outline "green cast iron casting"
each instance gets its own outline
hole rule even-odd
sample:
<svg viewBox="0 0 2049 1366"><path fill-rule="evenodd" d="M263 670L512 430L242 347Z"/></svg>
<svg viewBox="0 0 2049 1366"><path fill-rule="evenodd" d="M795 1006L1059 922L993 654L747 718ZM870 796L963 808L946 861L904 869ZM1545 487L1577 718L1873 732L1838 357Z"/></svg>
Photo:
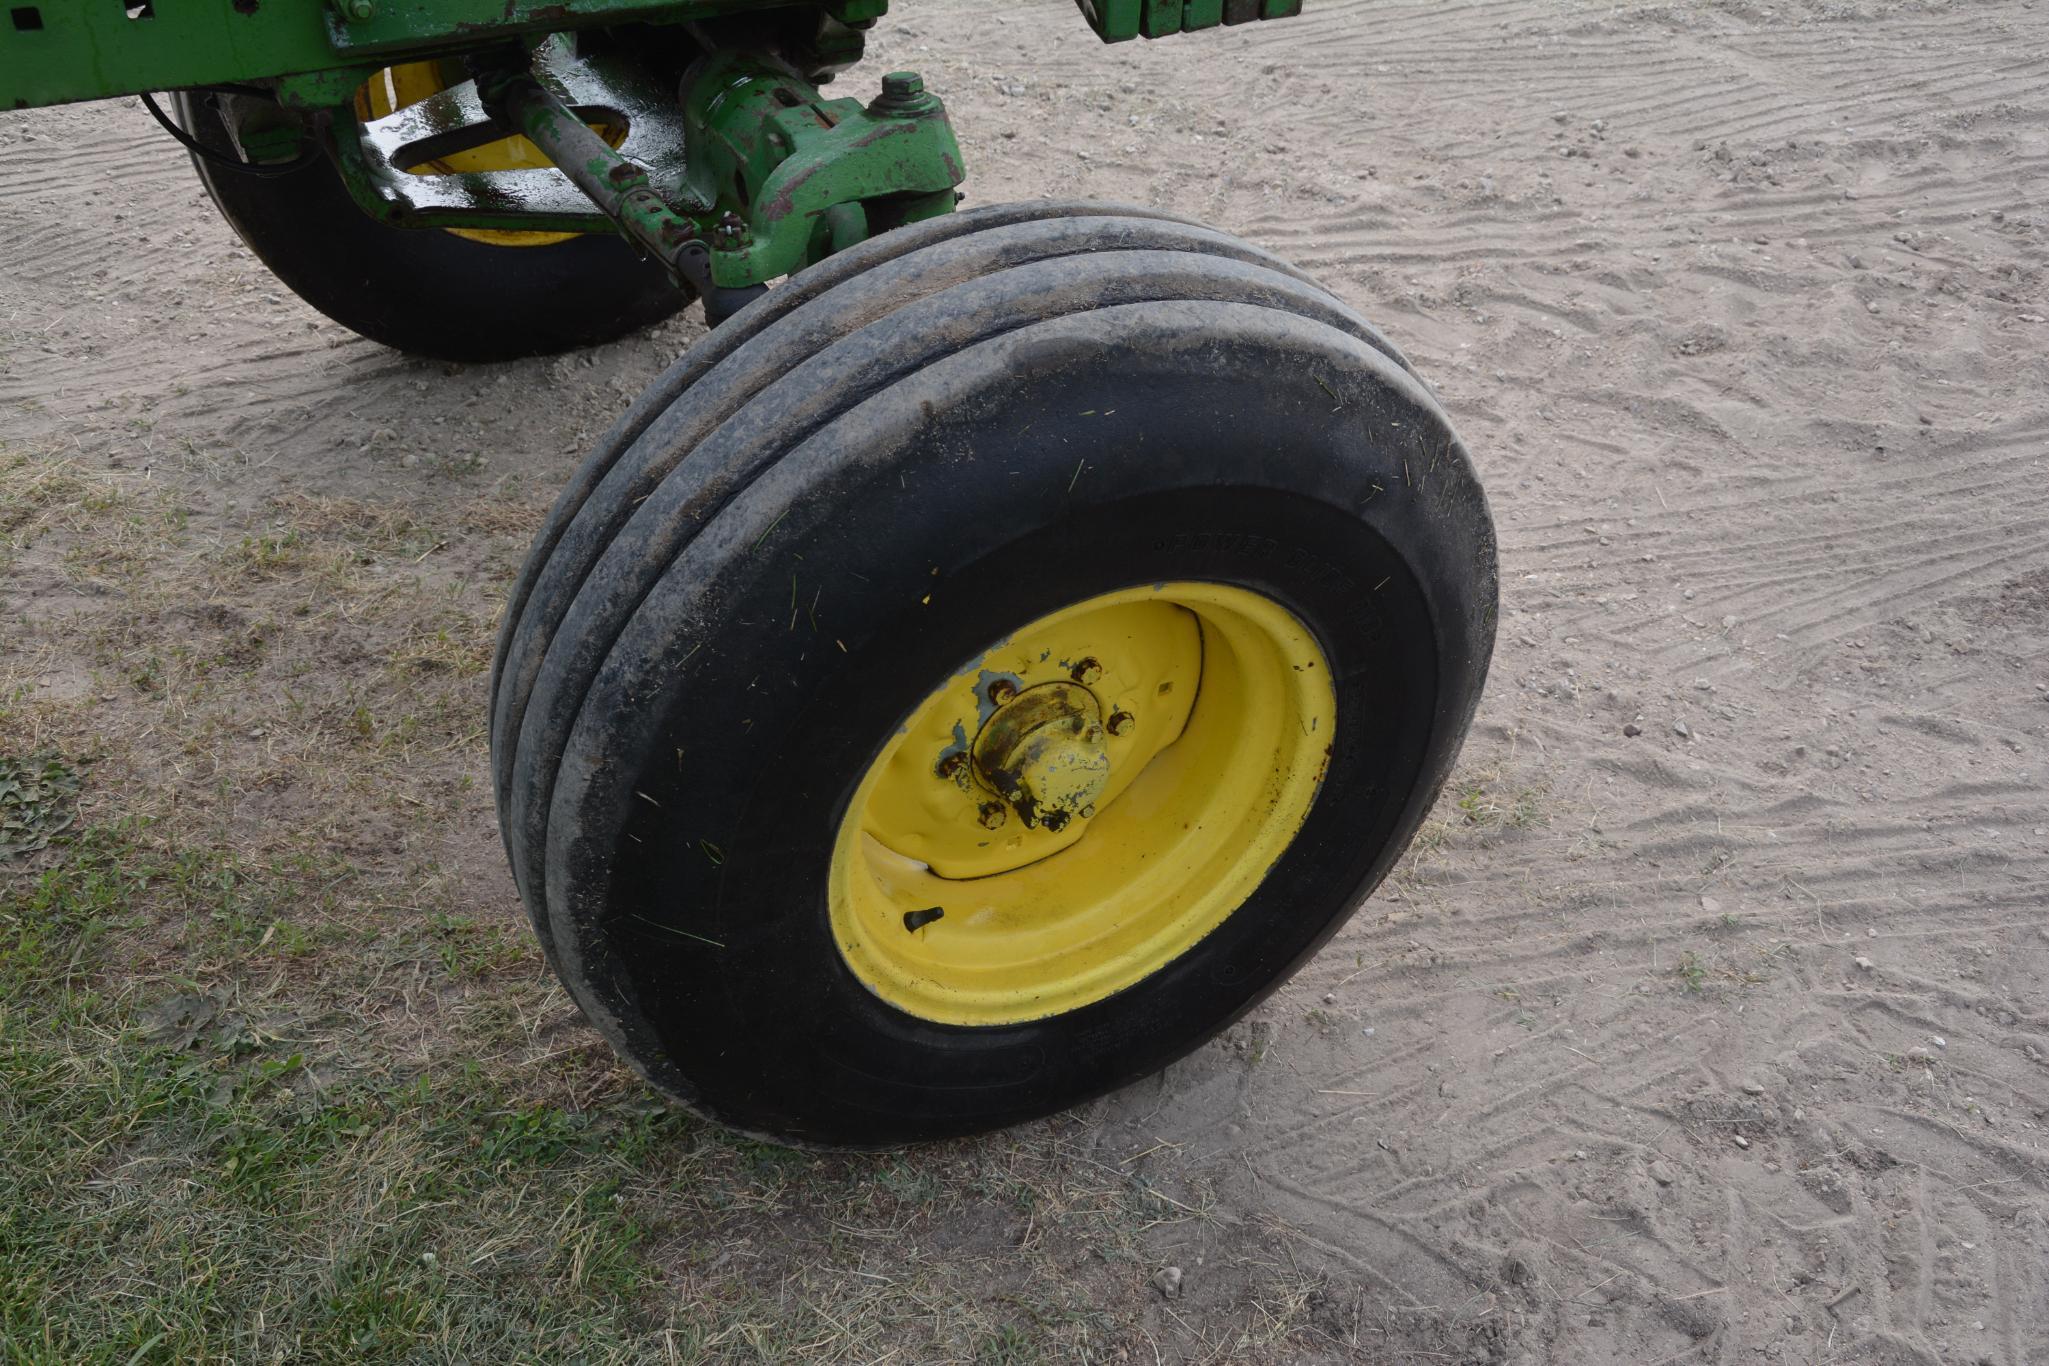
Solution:
<svg viewBox="0 0 2049 1366"><path fill-rule="evenodd" d="M0 16L0 108L21 108L160 90L230 85L268 91L276 103L238 94L237 139L248 155L288 161L309 137L322 141L356 203L398 227L622 233L695 287L749 288L791 273L878 230L952 211L965 168L943 106L913 73L890 73L875 100L829 99L782 60L744 40L692 63L678 92L630 60L576 53L565 33L631 23L718 23L724 15L763 15L808 26L806 70L829 73L859 58L863 31L888 9L888 0L816 0L788 5L752 0L3 0ZM487 102L465 84L366 127L357 117L355 91L386 66L522 48L533 54L533 72L508 76ZM1301 0L1076 0L1105 42L1295 14ZM425 177L408 172L432 159L424 149L477 141L522 130L583 194L535 186L532 171ZM617 151L586 128L586 119L625 119L630 141Z"/></svg>

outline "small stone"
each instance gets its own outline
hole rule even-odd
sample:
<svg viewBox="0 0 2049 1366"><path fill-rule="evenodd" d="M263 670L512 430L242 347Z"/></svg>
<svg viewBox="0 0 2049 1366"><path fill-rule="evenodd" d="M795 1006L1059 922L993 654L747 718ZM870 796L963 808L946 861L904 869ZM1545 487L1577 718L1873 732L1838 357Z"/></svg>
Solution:
<svg viewBox="0 0 2049 1366"><path fill-rule="evenodd" d="M1719 913L1721 909L1719 901L1715 898L1703 896L1700 900L1700 905L1703 912L1710 915Z"/></svg>
<svg viewBox="0 0 2049 1366"><path fill-rule="evenodd" d="M1683 738L1691 738L1691 731L1687 724L1683 721L1678 721L1673 724L1673 730L1675 734Z"/></svg>
<svg viewBox="0 0 2049 1366"><path fill-rule="evenodd" d="M1867 937L1873 939L1879 938L1879 934L1875 927L1867 927Z"/></svg>
<svg viewBox="0 0 2049 1366"><path fill-rule="evenodd" d="M1676 1174L1667 1163L1660 1159L1649 1163L1648 1171L1652 1178L1662 1186L1670 1186L1676 1181Z"/></svg>
<svg viewBox="0 0 2049 1366"><path fill-rule="evenodd" d="M1325 993L1322 998L1324 1004L1328 1005L1336 1003L1336 997L1334 993Z"/></svg>
<svg viewBox="0 0 2049 1366"><path fill-rule="evenodd" d="M420 1259L423 1265L430 1269L434 1268L438 1263L438 1257L436 1253L432 1251L426 1251L421 1254Z"/></svg>
<svg viewBox="0 0 2049 1366"><path fill-rule="evenodd" d="M1941 1036L1931 1036L1930 1041L1936 1048L1946 1050L1947 1046L1947 1042L1945 1038Z"/></svg>
<svg viewBox="0 0 2049 1366"><path fill-rule="evenodd" d="M1585 1149L1575 1149L1571 1155L1571 1160L1578 1162L1582 1162L1588 1160L1588 1155Z"/></svg>
<svg viewBox="0 0 2049 1366"><path fill-rule="evenodd" d="M1622 731L1625 737L1633 738L1642 735L1642 730L1639 725L1632 723L1624 724Z"/></svg>
<svg viewBox="0 0 2049 1366"><path fill-rule="evenodd" d="M1870 958L1861 955L1855 957L1853 961L1856 967L1863 971L1869 972L1874 970L1876 965Z"/></svg>
<svg viewBox="0 0 2049 1366"><path fill-rule="evenodd" d="M1737 1134L1732 1136L1734 1142L1739 1148L1747 1150L1750 1146L1749 1140L1741 1134Z"/></svg>
<svg viewBox="0 0 2049 1366"><path fill-rule="evenodd" d="M417 467L419 460L416 454L409 452L400 456L398 462L401 468L411 469Z"/></svg>
<svg viewBox="0 0 2049 1366"><path fill-rule="evenodd" d="M1160 1270L1152 1279L1152 1284L1166 1299L1180 1298L1182 1291L1183 1271L1177 1266L1167 1266Z"/></svg>
<svg viewBox="0 0 2049 1366"><path fill-rule="evenodd" d="M1765 1087L1755 1082L1743 1083L1741 1088L1745 1094L1753 1096L1761 1096L1765 1094Z"/></svg>

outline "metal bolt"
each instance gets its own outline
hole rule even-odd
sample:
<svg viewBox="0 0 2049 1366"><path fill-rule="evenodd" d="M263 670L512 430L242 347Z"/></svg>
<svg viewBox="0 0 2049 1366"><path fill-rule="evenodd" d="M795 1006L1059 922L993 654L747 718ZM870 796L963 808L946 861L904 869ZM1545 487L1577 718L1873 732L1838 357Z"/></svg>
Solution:
<svg viewBox="0 0 2049 1366"><path fill-rule="evenodd" d="M1107 720L1105 724L1111 736L1121 736L1129 729L1135 719L1131 713L1119 710L1113 713Z"/></svg>
<svg viewBox="0 0 2049 1366"><path fill-rule="evenodd" d="M987 695L991 703L999 706L1009 701L1016 696L1018 690L1015 683L1007 679L997 679L988 686Z"/></svg>
<svg viewBox="0 0 2049 1366"><path fill-rule="evenodd" d="M943 778L952 778L959 774L967 762L967 755L961 751L955 751L944 756L937 765L937 774Z"/></svg>
<svg viewBox="0 0 2049 1366"><path fill-rule="evenodd" d="M729 210L723 214L714 226L714 236L722 247L733 248L743 241L746 235L746 222L736 213Z"/></svg>
<svg viewBox="0 0 2049 1366"><path fill-rule="evenodd" d="M1070 676L1075 682L1087 686L1094 685L1100 678L1103 670L1098 660L1092 657L1085 657L1071 667Z"/></svg>
<svg viewBox="0 0 2049 1366"><path fill-rule="evenodd" d="M375 12L372 0L345 0L344 11L347 19L358 22L366 21L373 17Z"/></svg>
<svg viewBox="0 0 2049 1366"><path fill-rule="evenodd" d="M905 71L888 73L883 76L881 86L882 94L885 99L893 102L909 100L922 94L924 90L922 78L918 73Z"/></svg>
<svg viewBox="0 0 2049 1366"><path fill-rule="evenodd" d="M979 822L985 829L994 830L1000 828L1008 818L1004 806L997 802L988 802L981 806L979 812Z"/></svg>

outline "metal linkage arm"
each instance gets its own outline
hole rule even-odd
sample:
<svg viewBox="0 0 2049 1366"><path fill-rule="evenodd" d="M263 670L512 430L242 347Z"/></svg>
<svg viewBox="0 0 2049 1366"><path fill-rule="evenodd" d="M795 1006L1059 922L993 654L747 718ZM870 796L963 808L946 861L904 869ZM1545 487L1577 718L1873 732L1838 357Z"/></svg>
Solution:
<svg viewBox="0 0 2049 1366"><path fill-rule="evenodd" d="M722 288L713 279L711 250L692 220L676 212L653 188L646 170L611 147L528 71L499 68L478 69L475 77L484 109L502 123L519 130L631 241L653 256L704 301L708 320L717 322L760 292L760 287Z"/></svg>

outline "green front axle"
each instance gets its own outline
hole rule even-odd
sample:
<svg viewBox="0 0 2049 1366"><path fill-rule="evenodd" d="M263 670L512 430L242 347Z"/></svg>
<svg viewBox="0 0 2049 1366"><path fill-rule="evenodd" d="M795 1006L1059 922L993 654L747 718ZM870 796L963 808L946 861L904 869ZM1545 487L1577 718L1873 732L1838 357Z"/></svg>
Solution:
<svg viewBox="0 0 2049 1366"><path fill-rule="evenodd" d="M502 233L619 232L713 304L714 291L752 290L888 227L952 211L965 170L942 104L913 73L893 73L875 99L826 98L819 86L860 57L865 35L889 0L149 0L0 0L0 109L177 89L220 102L240 162L262 171L325 155L364 211L395 227ZM1301 0L1077 0L1105 42L1295 13ZM464 155L523 135L548 163L478 171ZM403 68L436 73L428 96L401 103L390 73ZM380 105L367 94L380 82L393 94Z"/></svg>

